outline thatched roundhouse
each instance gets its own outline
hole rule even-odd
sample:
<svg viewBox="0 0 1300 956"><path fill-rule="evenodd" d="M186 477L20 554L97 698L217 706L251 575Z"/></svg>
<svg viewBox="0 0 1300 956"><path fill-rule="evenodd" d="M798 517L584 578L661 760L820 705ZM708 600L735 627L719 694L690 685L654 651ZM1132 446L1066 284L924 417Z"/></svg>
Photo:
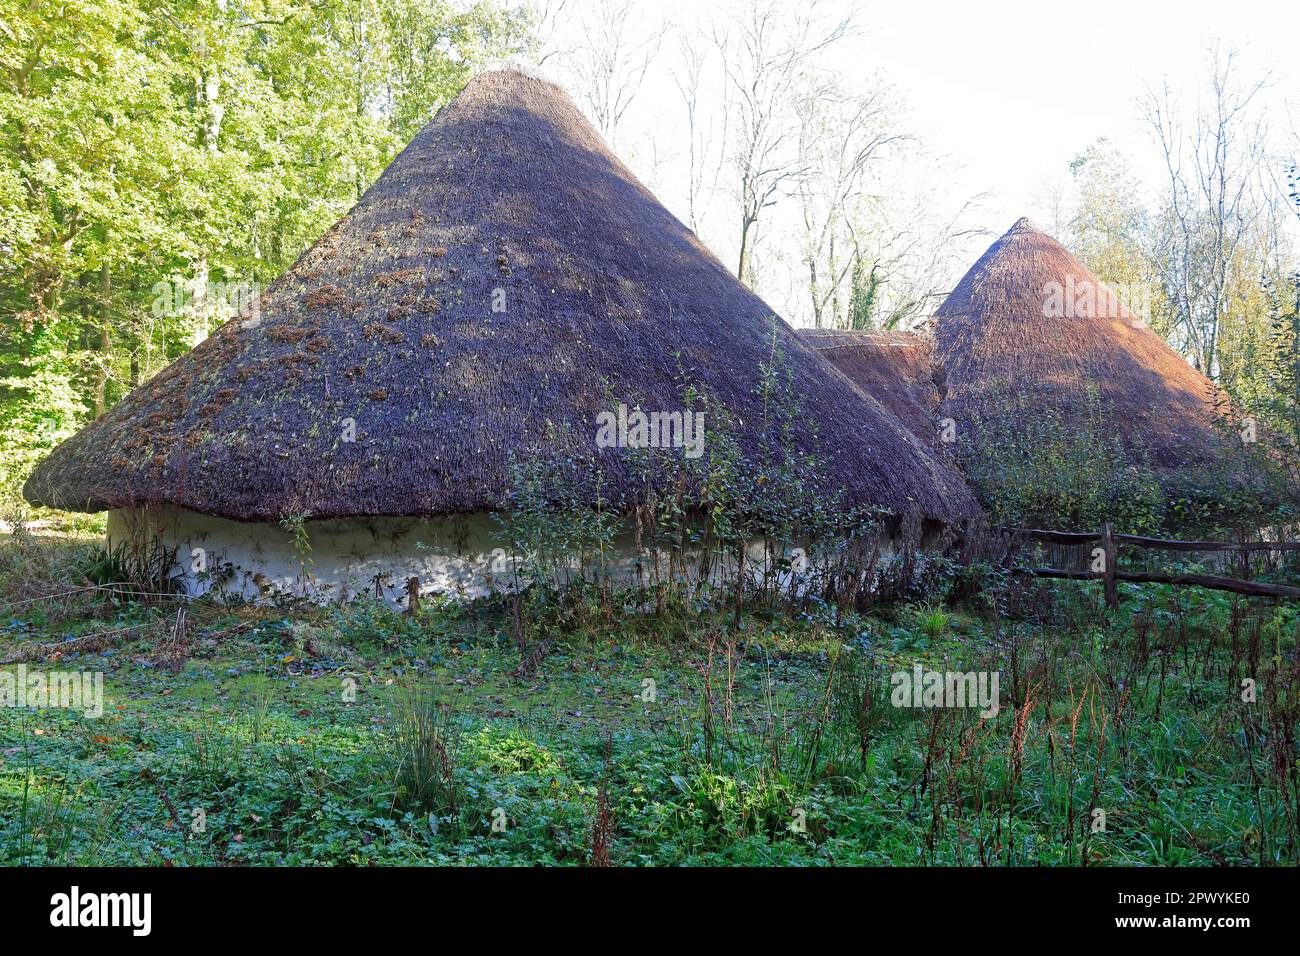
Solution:
<svg viewBox="0 0 1300 956"><path fill-rule="evenodd" d="M1220 414L1230 408L1226 395L1167 344L1063 246L1022 218L988 248L938 309L933 322L933 376L941 392L941 413L957 422L959 441L1000 416L1050 408L1065 424L1077 423L1089 405L1100 412L1100 431L1119 440L1130 459L1149 469L1168 494L1196 496L1211 489L1210 472L1222 473L1224 461L1242 457Z"/></svg>
<svg viewBox="0 0 1300 956"><path fill-rule="evenodd" d="M921 332L800 330L805 341L902 421L940 457L983 464L990 454L1056 454L1051 448L1032 447L1045 430L1038 427L1048 415L1062 433L1087 432L1096 443L1122 452L1123 461L1107 460L1106 467L1126 467L1124 474L1107 476L1122 486L1131 474L1149 475L1168 496L1211 503L1226 491L1264 492L1234 429L1239 425L1227 396L1169 346L1059 243L1021 218L969 270Z"/></svg>
<svg viewBox="0 0 1300 956"><path fill-rule="evenodd" d="M233 570L236 592L292 586L309 565L312 588L340 597L386 577L395 586L416 575L424 588L479 591L499 543L489 516L510 492L512 460L529 455L559 432L594 445L598 418L614 400L649 410L681 409L683 379L735 416L740 452L757 460L766 444L759 372L775 337L804 401L795 441L826 461L847 501L949 522L976 509L961 478L925 451L901 423L816 356L620 163L559 87L508 69L479 75L419 133L354 207L264 293L254 313L233 320L57 449L35 470L24 490L30 502L66 509L110 512L110 539L149 538L177 548L191 590L203 587L187 563L190 553ZM617 502L636 487L636 470L618 448L601 450L604 493ZM310 555L306 556L295 527L308 529Z"/></svg>

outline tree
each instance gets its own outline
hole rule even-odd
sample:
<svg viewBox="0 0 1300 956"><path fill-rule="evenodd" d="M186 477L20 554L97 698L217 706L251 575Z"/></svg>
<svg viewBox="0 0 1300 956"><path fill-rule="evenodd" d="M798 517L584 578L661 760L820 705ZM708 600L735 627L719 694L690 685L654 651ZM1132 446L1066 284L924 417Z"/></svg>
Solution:
<svg viewBox="0 0 1300 956"><path fill-rule="evenodd" d="M921 172L922 182L908 190L901 174L890 180L890 189L858 209L855 230L854 261L860 261L870 295L870 324L860 310L851 327L914 330L922 325L951 290L954 278L969 263L967 241L985 234L972 224L986 194L977 194L951 207L937 203ZM910 151L899 161L929 170L923 152Z"/></svg>
<svg viewBox="0 0 1300 956"><path fill-rule="evenodd" d="M1263 209L1260 178L1267 128L1256 99L1267 83L1267 77L1243 84L1238 78L1235 53L1215 47L1209 52L1210 78L1206 97L1189 114L1183 110L1177 97L1165 83L1158 91L1149 87L1139 103L1146 123L1161 154L1167 178L1164 205L1156 230L1152 259L1159 264L1163 285L1171 306L1177 340L1197 368L1213 378L1220 374L1219 334L1228 306L1233 265Z"/></svg>
<svg viewBox="0 0 1300 956"><path fill-rule="evenodd" d="M853 265L851 277L848 317L848 328L856 330L866 330L875 327L878 308L878 297L881 281L877 264L873 263L869 269L863 257L856 253L852 260Z"/></svg>
<svg viewBox="0 0 1300 956"><path fill-rule="evenodd" d="M1170 328L1158 264L1150 253L1152 228L1141 186L1128 160L1109 140L1102 138L1080 153L1069 165L1077 199L1062 236L1068 248L1135 314L1164 335Z"/></svg>
<svg viewBox="0 0 1300 956"><path fill-rule="evenodd" d="M693 32L679 31L678 36L678 61L673 70L673 77L685 109L687 133L686 208L688 225L698 235L716 193L728 147L727 141L730 88L724 84L720 92L720 109L710 110L705 100L705 69L709 61L709 49Z"/></svg>
<svg viewBox="0 0 1300 956"><path fill-rule="evenodd" d="M571 48L561 41L561 25L572 12L572 0L531 0L522 7L527 27L527 39L524 47L530 60L538 67L543 67L552 59L562 59L572 53Z"/></svg>
<svg viewBox="0 0 1300 956"><path fill-rule="evenodd" d="M813 58L847 34L850 24L848 20L826 24L819 0L793 7L778 0L756 0L730 15L725 26L713 30L714 43L722 55L728 83L734 94L733 133L730 138L736 171L740 222L737 276L752 286L751 264L756 228L763 213L783 191L793 188L809 170L791 131L798 128L794 110L796 84Z"/></svg>
<svg viewBox="0 0 1300 956"><path fill-rule="evenodd" d="M862 93L848 92L839 76L807 76L799 96L799 155L805 171L795 186L803 222L803 260L807 269L810 304L815 327L841 325L844 319L844 286L852 271L861 265L854 228L853 205L862 201L860 194L871 163L892 146L898 146L909 139L894 120L896 105L889 89L876 80ZM872 290L879 278L874 267L870 272Z"/></svg>
<svg viewBox="0 0 1300 956"><path fill-rule="evenodd" d="M1254 404L1265 416L1271 426L1289 442L1293 462L1296 450L1300 448L1300 268L1292 260L1289 273L1266 275L1260 286L1269 313L1268 336L1261 362L1265 387L1262 396ZM1290 211L1300 220L1300 168L1293 160L1285 168L1285 192Z"/></svg>
<svg viewBox="0 0 1300 956"><path fill-rule="evenodd" d="M582 44L571 54L572 68L577 81L577 92L597 128L609 143L616 142L619 124L640 90L651 64L657 56L666 30L662 22L648 26L637 12L640 8L631 0L604 0L584 9L579 20Z"/></svg>

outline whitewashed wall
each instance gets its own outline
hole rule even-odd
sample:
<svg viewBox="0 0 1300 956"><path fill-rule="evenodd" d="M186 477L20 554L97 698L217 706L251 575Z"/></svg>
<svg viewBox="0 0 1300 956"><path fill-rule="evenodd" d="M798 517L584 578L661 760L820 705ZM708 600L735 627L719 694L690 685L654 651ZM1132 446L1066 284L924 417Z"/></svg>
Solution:
<svg viewBox="0 0 1300 956"><path fill-rule="evenodd" d="M322 602L346 601L365 591L375 592L376 577L380 579L382 596L395 603L404 598L407 579L418 577L421 591L474 598L514 587L513 566L499 525L487 514L432 518L350 518L307 522L307 552L299 554L290 531L278 525L262 522L241 522L170 506L110 511L107 537L112 548L123 542L146 548L158 543L177 552L176 559L187 592L196 596L214 589L232 597L255 599L285 595L309 597ZM652 556L638 554L631 532L620 536L606 564L611 579L648 584L654 572ZM760 577L768 566L769 553L764 541L753 541L747 548L746 566L750 575ZM734 561L715 564L713 576L722 578L734 572ZM668 574L667 555L661 555L659 573Z"/></svg>
<svg viewBox="0 0 1300 956"><path fill-rule="evenodd" d="M126 540L147 547L155 541L175 550L187 592L197 595L216 587L230 595L253 599L278 594L305 596L324 601L345 601L365 590L374 590L377 577L391 599L403 595L408 577L419 577L422 592L452 593L474 598L504 584L493 571L493 549L501 547L494 522L483 514L433 519L397 518L353 518L309 522L306 526L309 550L300 555L290 530L265 522L241 522L168 506L154 508L111 511L107 522L110 547ZM217 581L223 565L231 565L224 581ZM498 573L509 569L497 560Z"/></svg>

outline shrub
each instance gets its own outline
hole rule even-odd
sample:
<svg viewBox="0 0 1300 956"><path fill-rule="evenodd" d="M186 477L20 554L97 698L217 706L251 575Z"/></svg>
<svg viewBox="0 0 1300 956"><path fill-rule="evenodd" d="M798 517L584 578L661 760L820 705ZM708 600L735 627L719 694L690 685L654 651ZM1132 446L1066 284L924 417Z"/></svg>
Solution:
<svg viewBox="0 0 1300 956"><path fill-rule="evenodd" d="M1094 528L1109 520L1122 532L1143 533L1160 529L1165 521L1167 505L1159 483L1138 450L1125 448L1118 437L1106 430L1104 408L1094 388L1082 397L1083 408L1075 422L1067 423L1060 410L1029 395L1012 400L997 413L976 416L967 429L975 440L959 444L960 463L998 525L1063 529Z"/></svg>

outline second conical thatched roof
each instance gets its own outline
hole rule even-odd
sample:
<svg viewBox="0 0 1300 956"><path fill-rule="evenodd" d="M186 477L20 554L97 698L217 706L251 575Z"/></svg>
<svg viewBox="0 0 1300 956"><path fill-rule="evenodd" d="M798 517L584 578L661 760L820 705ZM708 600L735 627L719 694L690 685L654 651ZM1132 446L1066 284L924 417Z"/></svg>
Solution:
<svg viewBox="0 0 1300 956"><path fill-rule="evenodd" d="M1209 478L1200 469L1223 464L1231 443L1218 419L1218 407L1228 408L1226 396L1126 308L1083 264L1054 239L1021 218L979 258L938 310L933 325L935 371L943 399L941 412L965 427L1015 409L1017 414L1052 408L1066 422L1078 422L1094 389L1106 436L1115 436L1168 487L1186 490Z"/></svg>
<svg viewBox="0 0 1300 956"><path fill-rule="evenodd" d="M413 140L355 206L266 291L257 323L232 321L52 453L34 472L24 491L32 502L89 511L162 502L247 521L306 514L316 517L449 514L500 508L511 484L511 460L559 429L595 442L596 417L617 399L652 411L681 408L683 380L696 384L737 418L741 451L756 459L765 447L759 366L769 358L772 310L743 286L617 159L558 87L514 70L481 74ZM970 514L975 506L960 477L929 455L899 422L817 357L778 318L775 334L805 403L795 436L800 447L824 458L851 502L950 519ZM611 450L601 460L612 498L634 486L631 462Z"/></svg>

